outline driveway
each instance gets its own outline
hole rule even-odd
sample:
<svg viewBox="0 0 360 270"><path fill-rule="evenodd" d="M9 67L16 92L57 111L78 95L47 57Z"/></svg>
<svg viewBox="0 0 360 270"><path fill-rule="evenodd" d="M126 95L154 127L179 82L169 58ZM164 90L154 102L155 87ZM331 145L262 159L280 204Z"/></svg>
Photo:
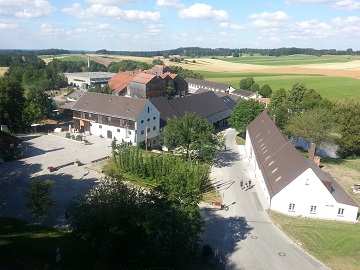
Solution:
<svg viewBox="0 0 360 270"><path fill-rule="evenodd" d="M6 163L0 165L0 216L6 216L25 220L32 223L39 223L47 226L56 227L60 227L66 224L64 216L65 206L69 200L78 194L86 192L91 186L103 176L101 172L101 165L91 163L91 161L111 155L111 140L94 136L87 136L89 144L85 145L80 142L53 135L30 135L23 137L24 158ZM42 220L32 218L27 212L25 206L26 200L22 193L28 187L29 179L37 174L41 179L46 179L55 180L55 185L53 191L53 197L58 201L57 205L53 208L53 217ZM83 165L78 167L74 165L67 166L50 173L47 167L50 166L56 167L68 163L73 162L78 159Z"/></svg>
<svg viewBox="0 0 360 270"><path fill-rule="evenodd" d="M229 206L229 210L211 210L204 206L201 211L202 216L206 223L206 231L202 236L203 244L209 243L219 255L218 260L225 265L226 269L248 269L255 270L260 269L293 270L330 269L303 251L298 245L293 242L273 224L264 209L268 207L262 193L256 180L253 176L253 170L244 151L244 147L235 145L235 137L237 133L232 129L226 129L225 133L226 137L226 149L219 154L211 172L211 180L218 189L223 198L223 203ZM250 180L256 185L251 190L240 189L240 179Z"/></svg>

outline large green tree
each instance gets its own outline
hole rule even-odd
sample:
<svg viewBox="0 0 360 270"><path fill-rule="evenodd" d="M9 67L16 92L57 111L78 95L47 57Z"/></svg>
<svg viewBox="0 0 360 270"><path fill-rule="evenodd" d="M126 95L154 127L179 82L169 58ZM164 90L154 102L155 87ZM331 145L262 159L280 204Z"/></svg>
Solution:
<svg viewBox="0 0 360 270"><path fill-rule="evenodd" d="M26 105L23 116L25 123L30 124L34 122L38 122L39 120L47 118L51 116L53 107L51 98L45 93L45 91L35 87L31 87L28 91L26 97Z"/></svg>
<svg viewBox="0 0 360 270"><path fill-rule="evenodd" d="M360 154L360 99L358 98L353 98L349 99L341 100L336 101L333 110L334 114L337 118L337 122L339 126L341 135L339 142L340 150L339 154L343 157L354 156L359 156Z"/></svg>
<svg viewBox="0 0 360 270"><path fill-rule="evenodd" d="M24 95L24 90L20 83L11 78L5 77L1 77L0 80L0 124L7 125L12 132L18 132L24 129L23 117L23 113L26 101Z"/></svg>
<svg viewBox="0 0 360 270"><path fill-rule="evenodd" d="M189 160L198 157L202 158L206 160L211 160L224 145L224 136L220 133L215 134L215 128L205 120L193 113L187 113L181 118L173 118L168 120L164 133L163 131L164 145L169 149L182 149Z"/></svg>
<svg viewBox="0 0 360 270"><path fill-rule="evenodd" d="M34 177L30 182L29 186L27 190L25 190L24 194L27 198L26 208L32 216L37 217L46 218L52 216L51 210L53 206L58 202L53 199L51 195L53 187L55 182L51 180L42 181L39 177Z"/></svg>
<svg viewBox="0 0 360 270"><path fill-rule="evenodd" d="M272 91L271 87L267 84L263 85L259 91L259 94L265 98L270 98L272 95Z"/></svg>
<svg viewBox="0 0 360 270"><path fill-rule="evenodd" d="M340 136L339 130L336 123L336 117L332 111L326 108L316 107L316 108L308 110L301 113L293 114L285 126L285 132L289 135L297 138L301 138L308 142L315 143L318 147L323 143L332 143L336 141Z"/></svg>
<svg viewBox="0 0 360 270"><path fill-rule="evenodd" d="M251 86L255 83L255 81L253 77L247 77L243 79L241 79L239 84L240 88L241 89L246 90L250 90Z"/></svg>
<svg viewBox="0 0 360 270"><path fill-rule="evenodd" d="M247 100L244 99L239 101L237 105L234 107L233 112L231 116L228 120L229 125L233 128L243 136L245 135L246 129L247 126L264 110L264 106L259 101L251 99Z"/></svg>

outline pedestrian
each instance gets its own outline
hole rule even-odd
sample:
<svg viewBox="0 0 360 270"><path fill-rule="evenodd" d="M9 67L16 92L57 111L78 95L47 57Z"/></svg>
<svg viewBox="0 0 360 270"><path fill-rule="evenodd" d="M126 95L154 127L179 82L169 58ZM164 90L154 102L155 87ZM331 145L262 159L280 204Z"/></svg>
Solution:
<svg viewBox="0 0 360 270"><path fill-rule="evenodd" d="M245 184L245 191L248 190L248 181L246 181Z"/></svg>
<svg viewBox="0 0 360 270"><path fill-rule="evenodd" d="M249 190L251 187L251 180L249 180L248 182Z"/></svg>
<svg viewBox="0 0 360 270"><path fill-rule="evenodd" d="M241 189L244 189L244 183L242 179L240 182L240 185Z"/></svg>

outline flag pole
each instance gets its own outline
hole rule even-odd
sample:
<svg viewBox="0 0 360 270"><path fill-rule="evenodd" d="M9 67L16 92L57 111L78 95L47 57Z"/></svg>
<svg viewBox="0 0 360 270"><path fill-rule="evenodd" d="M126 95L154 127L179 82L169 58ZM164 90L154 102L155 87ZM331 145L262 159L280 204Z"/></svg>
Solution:
<svg viewBox="0 0 360 270"><path fill-rule="evenodd" d="M147 151L148 140L148 136L147 127L146 125L146 139L145 137L146 151Z"/></svg>

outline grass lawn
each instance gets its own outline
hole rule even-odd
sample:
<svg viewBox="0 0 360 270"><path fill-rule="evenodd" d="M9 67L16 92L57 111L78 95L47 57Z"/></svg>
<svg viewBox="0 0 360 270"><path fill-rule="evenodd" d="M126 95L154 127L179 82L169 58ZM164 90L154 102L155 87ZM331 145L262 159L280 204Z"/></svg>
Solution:
<svg viewBox="0 0 360 270"><path fill-rule="evenodd" d="M293 240L297 243L301 243L303 248L309 253L324 263L333 270L345 270L360 269L360 262L359 258L360 254L360 233L359 224L320 220L305 218L291 217L271 211L267 212L275 224L282 230Z"/></svg>
<svg viewBox="0 0 360 270"><path fill-rule="evenodd" d="M312 88L319 93L322 97L330 99L337 99L349 97L360 96L360 81L352 78L319 75L299 74L280 74L248 73L228 73L218 72L198 71L203 75L205 80L228 84L229 84L238 89L240 80L249 77L253 77L256 82L262 87L264 84L268 84L275 91L281 88L288 90L291 89L294 84L299 82L305 84L308 88Z"/></svg>
<svg viewBox="0 0 360 270"><path fill-rule="evenodd" d="M236 144L239 145L245 145L245 140L241 137L238 135L235 137Z"/></svg>
<svg viewBox="0 0 360 270"><path fill-rule="evenodd" d="M338 63L349 62L355 60L360 60L360 56L354 56L342 55L338 56L332 55L326 55L319 57L311 55L293 55L276 57L274 56L263 56L256 54L253 56L243 54L243 57L225 57L227 58L220 57L216 58L223 61L234 63L251 64L270 66L295 65L315 64L334 63Z"/></svg>
<svg viewBox="0 0 360 270"><path fill-rule="evenodd" d="M55 269L56 265L56 249L60 247L61 258L59 265L63 269L92 269L96 262L97 255L92 250L88 248L80 241L74 238L67 232L61 232L54 229L28 224L18 220L0 217L0 257L1 267L5 269Z"/></svg>

